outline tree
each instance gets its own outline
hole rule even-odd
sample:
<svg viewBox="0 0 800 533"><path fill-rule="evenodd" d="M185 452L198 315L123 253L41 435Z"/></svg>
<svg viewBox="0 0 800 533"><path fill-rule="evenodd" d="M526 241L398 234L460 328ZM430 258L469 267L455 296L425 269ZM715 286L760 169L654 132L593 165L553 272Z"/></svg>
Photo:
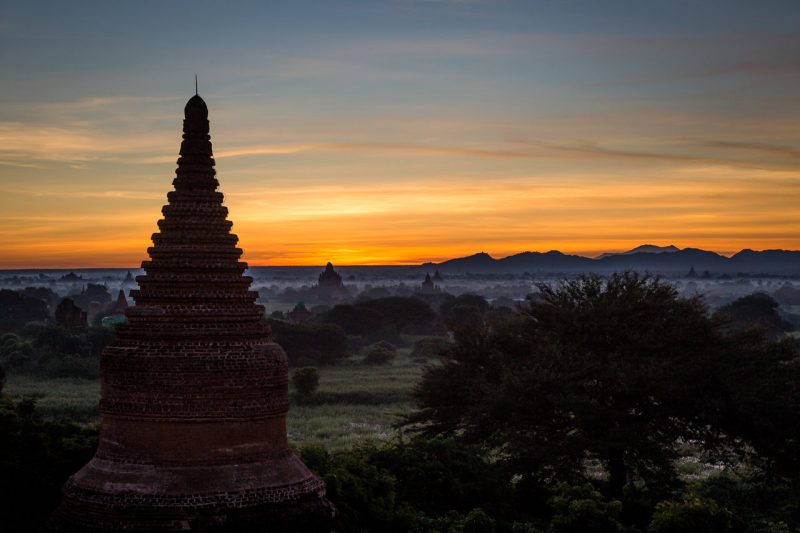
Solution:
<svg viewBox="0 0 800 533"><path fill-rule="evenodd" d="M764 293L755 293L736 300L718 309L715 316L726 324L727 328L736 329L759 328L769 337L774 339L793 329L792 325L781 317L777 311L778 303L770 296Z"/></svg>
<svg viewBox="0 0 800 533"><path fill-rule="evenodd" d="M39 321L46 321L49 317L47 303L42 300L10 290L2 289L0 292L0 332L10 332L17 331L30 322Z"/></svg>
<svg viewBox="0 0 800 533"><path fill-rule="evenodd" d="M397 356L397 347L386 341L381 341L364 348L364 356L363 363L368 364L388 364Z"/></svg>
<svg viewBox="0 0 800 533"><path fill-rule="evenodd" d="M448 328L452 330L461 327L475 327L481 325L490 306L486 299L481 296L473 294L462 294L441 304L440 309L441 316Z"/></svg>
<svg viewBox="0 0 800 533"><path fill-rule="evenodd" d="M34 399L15 400L0 396L0 489L0 514L4 531L39 531L60 500L62 487L67 478L91 458L97 447L98 432L96 427L82 427L68 421L44 421L38 416Z"/></svg>
<svg viewBox="0 0 800 533"><path fill-rule="evenodd" d="M319 322L338 325L349 335L366 336L372 338L380 334L385 327L385 318L379 311L358 305L341 304L335 306L331 309L319 317Z"/></svg>
<svg viewBox="0 0 800 533"><path fill-rule="evenodd" d="M331 324L293 324L279 320L269 319L268 322L271 326L274 339L286 352L290 366L303 366L307 364L332 364L347 355L347 338L344 331L338 326Z"/></svg>
<svg viewBox="0 0 800 533"><path fill-rule="evenodd" d="M437 316L427 303L417 298L394 296L361 302L357 306L379 312L383 315L386 323L394 330L395 334L399 334L409 329L417 331L425 331L433 329L436 324Z"/></svg>
<svg viewBox="0 0 800 533"><path fill-rule="evenodd" d="M295 388L302 398L310 398L316 391L319 385L319 375L317 369L314 367L304 367L294 370L292 376L292 382Z"/></svg>
<svg viewBox="0 0 800 533"><path fill-rule="evenodd" d="M91 303L95 302L99 303L101 307L111 302L112 301L112 297L105 285L89 283L80 293L70 294L69 296L74 302L78 306L87 311L89 311L91 307Z"/></svg>
<svg viewBox="0 0 800 533"><path fill-rule="evenodd" d="M517 317L491 328L456 330L456 344L446 352L444 364L428 369L415 393L419 409L406 420L427 435L453 436L485 446L506 459L515 472L528 474L539 479L578 481L586 476L586 460L598 460L607 472L609 493L621 500L625 483L634 476L654 488L663 490L675 484L676 440L701 439L711 447L721 443L720 427L729 427L733 436L747 424L736 427L735 416L746 417L746 405L736 405L729 400L741 392L737 387L749 387L747 380L736 376L731 364L777 368L782 355L768 355L765 341L753 338L746 346L726 336L698 298L681 298L673 287L647 276L624 272L606 280L590 275L553 286L539 284L540 296L521 310ZM712 375L728 363L729 384ZM797 427L797 410L788 415L782 410L784 421L794 420ZM764 397L761 391L753 389L754 397Z"/></svg>

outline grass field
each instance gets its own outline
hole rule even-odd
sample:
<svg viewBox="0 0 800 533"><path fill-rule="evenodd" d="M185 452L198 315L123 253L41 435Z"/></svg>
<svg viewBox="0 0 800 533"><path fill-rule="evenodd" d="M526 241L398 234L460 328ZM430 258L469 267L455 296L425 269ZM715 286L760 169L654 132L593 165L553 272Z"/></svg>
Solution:
<svg viewBox="0 0 800 533"><path fill-rule="evenodd" d="M299 404L290 383L291 405L287 421L289 438L294 447L310 442L322 443L333 450L339 450L368 439L387 439L396 433L391 426L412 408L411 390L422 374L423 365L411 361L406 350L401 350L398 356L391 364L372 366L361 365L349 360L336 367L319 367L320 385L314 399ZM31 376L9 375L3 391L12 396L36 396L38 409L45 417L68 418L84 424L98 421L98 405L100 390L99 381L70 378L46 378Z"/></svg>

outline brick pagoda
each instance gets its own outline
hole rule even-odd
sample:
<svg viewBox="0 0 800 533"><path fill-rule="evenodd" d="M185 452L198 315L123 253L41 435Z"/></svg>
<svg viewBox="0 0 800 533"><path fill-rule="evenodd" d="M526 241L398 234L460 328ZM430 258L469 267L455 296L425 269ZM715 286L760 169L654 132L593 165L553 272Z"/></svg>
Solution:
<svg viewBox="0 0 800 533"><path fill-rule="evenodd" d="M288 374L285 352L271 340L261 306L255 304L257 293L249 290L252 279L243 275L247 266L241 256L215 176L206 103L196 95L187 102L177 174L148 254L151 258L141 265L147 274L136 277L140 288L130 292L136 303L126 311L127 323L117 326L118 339L103 352L100 412L102 419L99 447L93 459L65 483L62 502L49 527L59 531L330 531L333 509L325 498L324 486L289 449L286 432Z"/></svg>

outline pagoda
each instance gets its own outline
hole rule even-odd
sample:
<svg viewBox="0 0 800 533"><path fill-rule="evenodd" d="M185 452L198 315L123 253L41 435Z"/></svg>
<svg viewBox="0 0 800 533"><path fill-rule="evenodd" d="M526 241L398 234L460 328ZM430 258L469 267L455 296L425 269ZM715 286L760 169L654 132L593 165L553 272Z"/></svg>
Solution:
<svg viewBox="0 0 800 533"><path fill-rule="evenodd" d="M337 291L343 288L343 283L341 275L336 272L331 262L327 262L325 269L320 274L318 278L318 288L329 291Z"/></svg>
<svg viewBox="0 0 800 533"><path fill-rule="evenodd" d="M174 185L148 252L150 259L141 263L146 275L137 276L138 290L130 291L135 303L125 311L127 322L116 327L117 340L103 351L101 366L101 426L99 446L93 459L65 483L62 503L48 526L50 530L77 532L144 531L331 531L334 510L325 497L324 483L313 475L291 450L287 438L288 381L287 358L281 347L271 341L262 306L254 304L258 293L249 290L253 279L243 275L248 265L240 260L241 253L216 180L206 104L197 94L186 103L182 141Z"/></svg>

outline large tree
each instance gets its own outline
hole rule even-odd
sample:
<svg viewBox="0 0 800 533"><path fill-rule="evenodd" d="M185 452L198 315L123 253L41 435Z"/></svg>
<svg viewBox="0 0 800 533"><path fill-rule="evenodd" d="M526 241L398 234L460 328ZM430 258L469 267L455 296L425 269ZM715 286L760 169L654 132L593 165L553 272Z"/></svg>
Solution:
<svg viewBox="0 0 800 533"><path fill-rule="evenodd" d="M746 409L730 399L737 394L724 379L736 377L736 368L766 366L774 369L787 351L766 350L763 338L752 338L750 343L737 342L710 316L700 298L681 298L672 286L650 277L624 272L606 280L592 275L554 285L539 284L540 294L522 309L515 319L483 328L458 329L455 345L445 353L443 363L427 370L416 392L419 410L408 419L430 435L456 436L464 441L482 444L508 460L516 471L547 479L573 480L584 477L592 464L601 464L607 474L611 496L621 497L624 484L632 476L647 481L651 487L667 487L677 479L674 467L677 441L699 441L711 446L720 442L721 429L736 429L736 420Z"/></svg>

